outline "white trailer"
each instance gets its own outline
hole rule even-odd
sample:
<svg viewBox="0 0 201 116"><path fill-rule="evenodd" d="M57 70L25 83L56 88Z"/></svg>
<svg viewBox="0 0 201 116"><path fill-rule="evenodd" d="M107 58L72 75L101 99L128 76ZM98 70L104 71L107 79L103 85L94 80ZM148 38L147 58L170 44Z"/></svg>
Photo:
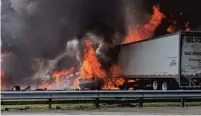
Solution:
<svg viewBox="0 0 201 116"><path fill-rule="evenodd" d="M134 86L138 88L151 88L155 90L157 89L168 90L166 89L187 88L193 88L193 87L197 88L201 87L201 32L192 32L194 31L188 32L181 31L179 32L158 37L128 44L120 45L120 51L118 61L121 71L121 76L125 78L126 81L123 87L128 89L130 86ZM131 84L129 80L133 79L137 81Z"/></svg>

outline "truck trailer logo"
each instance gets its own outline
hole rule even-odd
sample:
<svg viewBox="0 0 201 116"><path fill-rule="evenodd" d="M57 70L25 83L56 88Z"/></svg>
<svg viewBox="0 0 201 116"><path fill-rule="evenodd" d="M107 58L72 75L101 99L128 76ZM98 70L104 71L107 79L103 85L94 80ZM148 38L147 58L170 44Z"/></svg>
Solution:
<svg viewBox="0 0 201 116"><path fill-rule="evenodd" d="M187 43L201 43L201 37L189 36L184 36L184 38L188 38L186 40Z"/></svg>
<svg viewBox="0 0 201 116"><path fill-rule="evenodd" d="M193 44L192 46L191 44L191 48L194 50L192 51L201 51L201 46L197 44Z"/></svg>
<svg viewBox="0 0 201 116"><path fill-rule="evenodd" d="M177 66L176 57L170 57L170 60L169 67Z"/></svg>

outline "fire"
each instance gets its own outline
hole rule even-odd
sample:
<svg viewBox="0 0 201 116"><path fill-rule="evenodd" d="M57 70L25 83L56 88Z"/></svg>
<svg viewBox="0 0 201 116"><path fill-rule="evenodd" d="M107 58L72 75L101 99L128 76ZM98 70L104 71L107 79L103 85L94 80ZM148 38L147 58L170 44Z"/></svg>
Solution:
<svg viewBox="0 0 201 116"><path fill-rule="evenodd" d="M86 46L84 50L83 58L82 59L82 63L80 71L80 75L78 76L73 80L75 89L80 89L79 84L79 79L88 80L93 80L94 78L98 78L103 80L104 82L103 88L106 89L119 89L118 86L122 85L125 81L120 75L120 71L121 71L118 65L116 64L115 64L111 67L109 71L105 71L101 65L101 64L96 56L96 53L92 42L88 40L85 40ZM154 33L157 28L162 22L166 17L161 11L160 13L160 7L158 6L153 6L153 13L148 23L143 25L140 25L136 27L129 28L128 34L124 41L123 40L123 44L129 43L146 39L153 37ZM53 83L48 80L41 80L40 86L38 87L42 88L53 89L61 85L61 78L63 75L67 81L69 79L69 75L73 73L75 70L74 66L69 69L59 70L58 70L53 73L51 77L52 78L56 80ZM176 27L177 21L172 21L172 24L167 28L167 32L170 33L174 32L178 29ZM2 70L1 69L0 75L1 73L1 90L5 89L6 85L4 78L4 74ZM188 31L190 30L190 25L189 27L190 22L186 22L185 25L185 30ZM136 82L136 80L130 80L127 82ZM181 15L184 13L182 12L179 14Z"/></svg>
<svg viewBox="0 0 201 116"><path fill-rule="evenodd" d="M176 31L176 27L174 25L170 25L167 29L168 34L169 33L172 33Z"/></svg>
<svg viewBox="0 0 201 116"><path fill-rule="evenodd" d="M172 33L177 31L181 29L181 27L178 27L182 25L180 24L181 22L173 18L173 16L171 13L169 20L168 18L168 22L172 23L168 26L168 27L166 31L169 33ZM190 23L191 22L187 21L185 22L184 22L183 26L184 26L183 30L188 31L190 31L191 27L190 29ZM182 12L178 15L182 16L183 14L183 12Z"/></svg>
<svg viewBox="0 0 201 116"><path fill-rule="evenodd" d="M97 78L104 79L106 77L106 73L105 72L102 68L101 65L96 56L96 53L92 45L92 44L93 43L88 40L84 41L86 42L86 48L84 49L84 53L82 66L80 72L81 79L88 80L88 79Z"/></svg>
<svg viewBox="0 0 201 116"><path fill-rule="evenodd" d="M80 77L79 77L75 79L74 82L74 89L78 89L79 90L80 89L79 85L79 81Z"/></svg>
<svg viewBox="0 0 201 116"><path fill-rule="evenodd" d="M69 68L71 69L66 69L59 71L54 72L52 76L54 77L52 78L56 78L56 85L59 86L60 84L60 80L61 76L65 76L65 78L68 78L66 77L74 71L74 67Z"/></svg>
<svg viewBox="0 0 201 116"><path fill-rule="evenodd" d="M64 76L66 81L67 79L68 81L69 77L68 75L72 74L74 71L74 67L69 68L71 69L66 69L59 71L58 70L53 73L51 78L55 78L55 83L51 83L47 81L49 80L41 80L41 83L39 87L40 88L55 89L55 87L59 87L60 86L62 81L61 82L61 77Z"/></svg>
<svg viewBox="0 0 201 116"><path fill-rule="evenodd" d="M123 43L124 44L133 42L138 41L145 39L150 38L152 37L156 29L161 23L162 21L165 17L166 16L162 13L161 13L159 9L161 8L158 6L153 6L153 16L152 14L151 18L148 23L142 26L140 26L136 28L137 27L130 29L129 30L128 35L125 39Z"/></svg>
<svg viewBox="0 0 201 116"><path fill-rule="evenodd" d="M41 80L41 82L39 88L41 88L46 89L44 88L48 89L47 88L49 89L53 89L55 87L53 85L49 83L45 80Z"/></svg>
<svg viewBox="0 0 201 116"><path fill-rule="evenodd" d="M102 68L100 63L97 57L96 58L96 54L91 42L88 40L85 41L86 45L86 48L84 49L84 53L82 65L80 72L80 77L75 80L74 83L75 88L78 89L79 87L79 79L88 80L93 80L93 78L98 78L103 80L104 82L103 88L106 89L118 89L118 86L123 84L124 83L124 79L122 78L120 78L120 70L118 66L119 65L114 65L110 68L109 73L105 73L107 72Z"/></svg>
<svg viewBox="0 0 201 116"><path fill-rule="evenodd" d="M128 82L132 83L137 81L135 80L131 79L133 80L128 80Z"/></svg>
<svg viewBox="0 0 201 116"><path fill-rule="evenodd" d="M118 65L114 64L110 69L110 78L105 79L104 89L119 89L118 86L122 85L124 83L124 79L122 78L120 78L120 67L119 69Z"/></svg>
<svg viewBox="0 0 201 116"><path fill-rule="evenodd" d="M123 42L123 44L129 43L142 40L147 39L153 37L153 35L156 29L166 17L161 11L160 13L160 7L158 6L153 6L153 13L148 23L140 26L134 27L129 29L128 34L128 35ZM181 28L178 28L177 25L177 21L175 20L169 19L167 20L171 22L171 25L168 26L166 30L168 33L172 33L175 32ZM185 26L184 30L187 31L189 31L191 29L189 25L190 23L188 20L186 23L185 21ZM183 11L182 13L181 11L180 16L183 15Z"/></svg>
<svg viewBox="0 0 201 116"><path fill-rule="evenodd" d="M172 33L177 31L178 29L176 23L171 24L169 27L168 25L167 31L168 33ZM185 24L185 28L184 26L185 30L184 28L185 31L190 31L190 29L191 29L189 25L190 23L188 20ZM176 22L176 21L175 20L175 22Z"/></svg>

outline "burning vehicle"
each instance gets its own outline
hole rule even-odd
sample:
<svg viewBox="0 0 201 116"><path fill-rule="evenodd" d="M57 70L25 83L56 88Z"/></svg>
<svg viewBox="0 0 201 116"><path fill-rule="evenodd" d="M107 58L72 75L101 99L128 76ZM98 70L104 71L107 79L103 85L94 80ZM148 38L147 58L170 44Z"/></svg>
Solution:
<svg viewBox="0 0 201 116"><path fill-rule="evenodd" d="M151 51L153 46L159 45L158 41L167 40L162 37L154 44L146 44L156 40L149 39L169 33L173 33L180 30L185 30L179 35L183 36L193 29L199 29L200 19L196 13L195 20L189 20L190 16L184 17L189 13L188 9L192 1L184 2L179 0L174 2L178 7L182 6L181 11L170 8L169 9L164 4L171 4L171 2L155 1L145 1L147 9L143 7L143 2L132 0L112 0L108 1L96 0L89 0L85 1L81 0L42 0L2 0L2 44L1 48L2 53L1 60L1 90L6 90L13 87L13 85L22 85L26 84L30 85L37 90L47 90L70 89L89 90L112 89L133 89L144 88L159 89L167 90L172 82L180 87L185 86L192 87L192 85L199 86L199 66L193 65L192 75L194 75L190 85L186 84L190 78L185 76L184 72L189 70L179 65L183 65L183 59L178 59L177 55L169 56L171 66L169 68L161 62L162 68L166 67L167 71L162 71L159 78L155 76L158 71L147 73L147 72L156 68L156 62L150 60L156 56L149 55L155 51ZM174 77L168 75L172 67L177 67L182 71L176 72ZM200 60L199 54L199 50L194 50L196 59L192 58L194 63ZM176 37L175 42L184 41L180 37L168 35L168 43L172 37ZM163 46L159 46L161 50L160 53L167 52ZM140 50L149 51L141 55L137 54ZM201 45L197 42L194 48L198 49ZM194 34L192 31L192 36L200 37L199 33ZM135 47L138 42L141 43L139 48ZM18 86L12 90L21 90ZM179 43L172 52L178 49ZM132 60L138 58L137 63ZM149 78L146 78L147 75L153 75ZM155 4L161 2L161 6ZM150 61L155 64L146 63ZM148 47L143 47L145 43ZM144 58L149 56L149 60ZM188 51L190 55L192 50ZM167 42L165 45L170 46ZM179 54L184 52L176 52ZM193 11L189 14L194 14ZM128 46L133 46L134 49ZM186 52L183 47L182 50ZM145 83L144 86L140 84ZM156 70L160 71L160 68ZM145 72L139 72L144 70Z"/></svg>
<svg viewBox="0 0 201 116"><path fill-rule="evenodd" d="M127 89L133 86L140 89L146 89L146 85L151 85L150 88L154 90L166 90L171 89L188 88L201 88L201 70L199 61L201 61L201 32L195 31L181 31L179 32L165 35L165 36L158 37L151 39L132 43L120 45L121 49L119 56L119 64L121 71L121 75L125 78L125 82L124 86L127 86ZM135 84L127 84L131 82L127 80L136 80Z"/></svg>

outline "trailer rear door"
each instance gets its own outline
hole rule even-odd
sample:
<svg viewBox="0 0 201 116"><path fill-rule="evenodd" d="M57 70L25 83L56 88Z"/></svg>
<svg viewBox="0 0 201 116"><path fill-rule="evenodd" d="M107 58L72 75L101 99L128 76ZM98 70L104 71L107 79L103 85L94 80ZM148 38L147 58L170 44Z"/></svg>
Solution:
<svg viewBox="0 0 201 116"><path fill-rule="evenodd" d="M182 32L181 36L182 44L182 48L181 65L181 75L185 77L194 76L196 76L201 77L201 46L201 32Z"/></svg>

